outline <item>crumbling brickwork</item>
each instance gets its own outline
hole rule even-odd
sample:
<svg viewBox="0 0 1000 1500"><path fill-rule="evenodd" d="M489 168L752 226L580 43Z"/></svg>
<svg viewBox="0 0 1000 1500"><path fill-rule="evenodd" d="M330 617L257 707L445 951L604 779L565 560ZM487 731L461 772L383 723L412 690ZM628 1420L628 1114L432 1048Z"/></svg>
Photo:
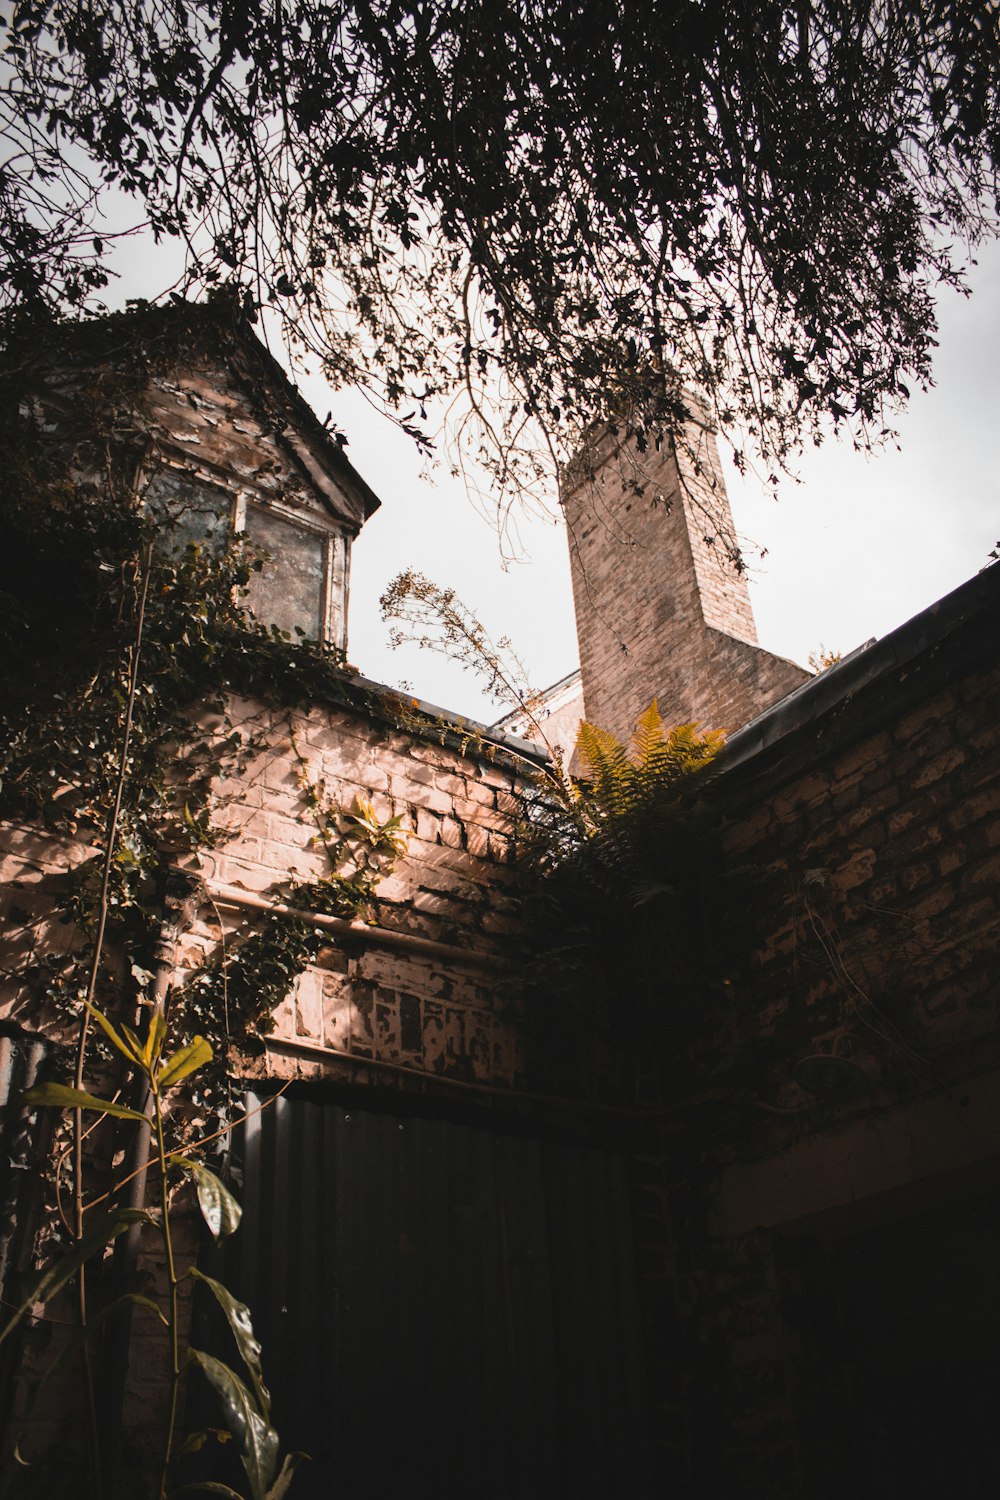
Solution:
<svg viewBox="0 0 1000 1500"><path fill-rule="evenodd" d="M498 942L510 928L510 888L520 781L516 762L491 748L462 750L398 731L349 710L315 707L306 712L271 712L249 701L233 707L241 722L266 740L266 748L246 767L237 790L229 788L224 816L236 836L203 858L209 888L223 907L247 915L241 896L281 889L281 881L314 879L329 871L328 861L302 793L303 775L346 813L359 795L372 799L379 819L401 816L407 836L407 852L378 889L377 931L358 924L352 936L331 939L320 966L305 973L279 1012L266 1071L278 1076L314 1076L344 1067L346 1058L463 1079L511 1085L518 1071L516 1043L509 1021L501 1021L497 988ZM201 931L206 943L214 940L211 920Z"/></svg>

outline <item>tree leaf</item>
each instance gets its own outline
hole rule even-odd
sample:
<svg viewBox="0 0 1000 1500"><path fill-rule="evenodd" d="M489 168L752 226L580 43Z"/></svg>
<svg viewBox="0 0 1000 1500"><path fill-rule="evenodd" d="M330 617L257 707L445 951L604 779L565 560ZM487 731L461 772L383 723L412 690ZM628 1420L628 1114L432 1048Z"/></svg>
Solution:
<svg viewBox="0 0 1000 1500"><path fill-rule="evenodd" d="M220 1398L226 1423L240 1447L242 1463L249 1479L253 1500L266 1500L268 1487L273 1479L277 1463L279 1436L259 1412L248 1389L229 1367L214 1357L195 1349L189 1349L189 1359L201 1369Z"/></svg>
<svg viewBox="0 0 1000 1500"><path fill-rule="evenodd" d="M217 1176L199 1162L181 1158L180 1164L184 1170L190 1171L195 1178L198 1198L204 1221L218 1244L238 1228L242 1215L242 1207Z"/></svg>
<svg viewBox="0 0 1000 1500"><path fill-rule="evenodd" d="M261 1362L261 1346L253 1330L250 1310L246 1305L234 1297L225 1286L193 1266L191 1274L209 1287L224 1313L235 1338L240 1354L249 1372L259 1408L265 1419L270 1417L270 1395L264 1383Z"/></svg>
<svg viewBox="0 0 1000 1500"><path fill-rule="evenodd" d="M122 1023L121 1032L124 1039L139 1062L145 1064L145 1048L139 1037L133 1029Z"/></svg>
<svg viewBox="0 0 1000 1500"><path fill-rule="evenodd" d="M87 1001L86 1006L87 1010L119 1052L133 1062L142 1065L142 1053L137 1041L135 1047L118 1033L112 1024L97 1007Z"/></svg>
<svg viewBox="0 0 1000 1500"><path fill-rule="evenodd" d="M117 1208L92 1219L82 1238L57 1260L44 1267L28 1280L21 1302L0 1335L0 1343L4 1340L36 1303L46 1303L68 1282L87 1261L135 1223L145 1223L159 1229L159 1223L144 1210Z"/></svg>
<svg viewBox="0 0 1000 1500"><path fill-rule="evenodd" d="M113 1101L103 1099L72 1087L56 1083L46 1083L29 1088L23 1095L24 1103L35 1106L88 1109L118 1117L146 1123L148 1118L143 1114Z"/></svg>
<svg viewBox="0 0 1000 1500"><path fill-rule="evenodd" d="M166 1020L162 1011L156 1010L151 1018L143 1051L143 1060L148 1069L152 1069L159 1059L166 1032Z"/></svg>
<svg viewBox="0 0 1000 1500"><path fill-rule="evenodd" d="M171 1087L202 1066L211 1061L213 1054L211 1046L204 1037L197 1035L163 1064L157 1076L157 1086L161 1090Z"/></svg>

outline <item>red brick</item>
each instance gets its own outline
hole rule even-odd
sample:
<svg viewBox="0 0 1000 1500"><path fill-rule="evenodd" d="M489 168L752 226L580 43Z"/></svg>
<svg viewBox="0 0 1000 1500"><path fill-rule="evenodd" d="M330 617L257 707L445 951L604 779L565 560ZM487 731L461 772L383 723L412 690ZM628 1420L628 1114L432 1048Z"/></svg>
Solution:
<svg viewBox="0 0 1000 1500"><path fill-rule="evenodd" d="M952 693L944 693L913 710L902 718L897 725L895 731L896 738L902 741L908 741L929 726L936 724L953 712L957 707Z"/></svg>
<svg viewBox="0 0 1000 1500"><path fill-rule="evenodd" d="M953 746L923 764L910 783L913 789L918 790L931 784L952 773L966 761L966 753L961 747Z"/></svg>
<svg viewBox="0 0 1000 1500"><path fill-rule="evenodd" d="M916 890L927 884L935 875L935 868L928 862L922 861L906 867L902 872L901 881L903 889L908 892Z"/></svg>
<svg viewBox="0 0 1000 1500"><path fill-rule="evenodd" d="M979 885L985 882L989 882L996 886L1000 886L1000 849L997 852L969 867L966 873L966 879L970 884Z"/></svg>
<svg viewBox="0 0 1000 1500"><path fill-rule="evenodd" d="M920 809L910 805L893 812L887 820L888 833L894 837L898 835L917 821L920 815Z"/></svg>
<svg viewBox="0 0 1000 1500"><path fill-rule="evenodd" d="M948 817L949 824L952 828L962 829L998 810L998 791L988 789L977 793L961 802L952 810Z"/></svg>
<svg viewBox="0 0 1000 1500"><path fill-rule="evenodd" d="M967 859L967 854L963 844L959 843L953 843L939 853L937 860L938 871L942 876L946 876L963 867Z"/></svg>
<svg viewBox="0 0 1000 1500"><path fill-rule="evenodd" d="M847 863L840 867L831 878L831 883L835 884L836 888L843 891L850 890L867 882L873 874L877 860L875 849L867 848L853 853Z"/></svg>
<svg viewBox="0 0 1000 1500"><path fill-rule="evenodd" d="M911 914L915 920L928 920L938 915L953 905L955 898L955 893L947 886L938 886L932 893L925 897L911 909Z"/></svg>

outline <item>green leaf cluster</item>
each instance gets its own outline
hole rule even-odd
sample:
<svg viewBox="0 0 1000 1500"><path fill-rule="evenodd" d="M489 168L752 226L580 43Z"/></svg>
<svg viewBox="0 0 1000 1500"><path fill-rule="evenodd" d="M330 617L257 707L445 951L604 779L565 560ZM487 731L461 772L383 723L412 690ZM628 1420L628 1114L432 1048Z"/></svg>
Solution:
<svg viewBox="0 0 1000 1500"><path fill-rule="evenodd" d="M149 1114L53 1081L37 1085L23 1095L28 1107L86 1111L153 1128L160 1181L159 1213L117 1205L86 1216L84 1232L65 1253L41 1268L24 1286L20 1300L0 1334L0 1344L15 1331L35 1306L48 1304L117 1238L134 1226L154 1232L162 1241L168 1266L169 1296L166 1312L145 1296L128 1293L83 1326L72 1346L89 1341L109 1317L137 1304L153 1311L167 1331L173 1356L169 1425L159 1487L161 1499L195 1491L199 1486L169 1486L177 1454L200 1447L209 1434L195 1434L180 1446L175 1430L179 1385L191 1368L201 1369L218 1395L228 1437L233 1439L248 1479L251 1500L276 1500L285 1494L302 1454L289 1455L279 1470L280 1439L271 1422L271 1398L263 1377L261 1346L254 1332L250 1310L220 1282L194 1266L179 1274L175 1267L171 1233L170 1174L178 1172L192 1176L205 1223L218 1242L237 1230L242 1210L225 1184L193 1154L166 1153L163 1126L164 1096L211 1060L212 1050L203 1037L195 1037L164 1057L167 1023L160 1012L154 1014L142 1040L128 1027L117 1027L93 1005L90 1014L115 1051L148 1086L152 1106ZM190 1347L182 1364L178 1358L178 1286L189 1278L207 1287L222 1311L249 1379L249 1387L231 1367L216 1357ZM229 1487L209 1482L203 1490L236 1495Z"/></svg>
<svg viewBox="0 0 1000 1500"><path fill-rule="evenodd" d="M187 1016L201 1017L218 1030L223 1017L230 1017L225 1041L239 1048L260 1048L260 1038L273 1028L273 1012L290 992L299 974L314 961L328 937L303 915L273 914L263 918L231 942L187 982L178 998ZM350 919L366 914L372 892L365 883L333 875L324 879L296 886L283 898L289 906Z"/></svg>

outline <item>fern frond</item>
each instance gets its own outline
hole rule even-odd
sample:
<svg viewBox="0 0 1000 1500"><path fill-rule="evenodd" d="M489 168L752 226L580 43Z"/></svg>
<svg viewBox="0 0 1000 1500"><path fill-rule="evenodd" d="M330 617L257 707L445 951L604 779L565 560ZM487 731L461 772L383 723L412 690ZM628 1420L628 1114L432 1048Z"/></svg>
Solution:
<svg viewBox="0 0 1000 1500"><path fill-rule="evenodd" d="M612 733L583 721L580 726L577 742L577 752L588 773L584 778L599 805L615 806L620 798L623 781L627 776L629 765L626 749Z"/></svg>
<svg viewBox="0 0 1000 1500"><path fill-rule="evenodd" d="M666 747L666 740L663 719L659 712L656 699L639 718L636 724L630 749L629 759L636 768L642 769Z"/></svg>
<svg viewBox="0 0 1000 1500"><path fill-rule="evenodd" d="M576 751L586 773L567 784L553 807L544 857L538 864L541 890L534 907L542 963L531 976L535 991L549 996L555 984L575 1007L593 1001L596 1016L606 1017L608 1001L624 994L637 1003L647 1026L694 1010L718 980L742 931L722 863L719 813L703 795L706 770L724 742L721 733L703 733L695 723L667 729L655 701L640 717L627 749L614 735L589 723L581 724ZM664 998L673 995L679 1004L668 1008Z"/></svg>

